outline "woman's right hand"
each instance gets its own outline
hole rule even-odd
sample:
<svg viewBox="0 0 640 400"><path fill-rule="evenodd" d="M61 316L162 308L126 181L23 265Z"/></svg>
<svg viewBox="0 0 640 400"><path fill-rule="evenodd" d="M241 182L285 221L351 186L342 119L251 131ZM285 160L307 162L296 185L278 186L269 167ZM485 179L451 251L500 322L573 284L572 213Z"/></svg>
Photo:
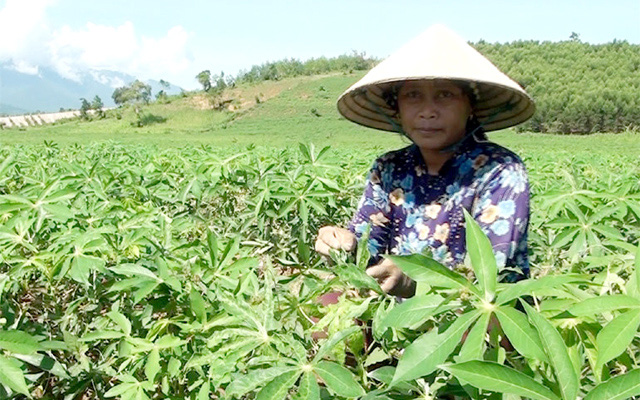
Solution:
<svg viewBox="0 0 640 400"><path fill-rule="evenodd" d="M330 250L334 250L338 251L343 250L349 252L353 251L357 245L357 238L352 232L346 229L334 226L327 226L320 228L315 244L315 251L326 256L330 256Z"/></svg>

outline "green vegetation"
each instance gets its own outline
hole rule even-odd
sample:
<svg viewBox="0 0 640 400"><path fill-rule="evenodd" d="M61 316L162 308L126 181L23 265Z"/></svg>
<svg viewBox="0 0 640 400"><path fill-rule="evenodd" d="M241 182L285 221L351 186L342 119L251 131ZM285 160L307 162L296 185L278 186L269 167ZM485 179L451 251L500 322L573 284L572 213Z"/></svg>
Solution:
<svg viewBox="0 0 640 400"><path fill-rule="evenodd" d="M166 100L151 103L143 108L147 113L164 118L163 122L139 128L133 125L137 117L131 106L107 111L107 118L85 122L78 120L22 129L4 129L0 135L0 144L36 144L52 140L62 144L69 143L85 144L108 140L124 143L153 143L163 146L181 146L187 144L210 144L218 147L255 145L278 148L301 142L343 148L376 149L378 153L385 149L398 148L407 144L398 134L374 131L345 121L335 110L335 99L363 74L350 74L292 78L227 89L224 95L234 99L239 106L236 110L212 111L208 98L200 93L181 96L167 96ZM527 133L515 133L511 130L489 133L491 139L517 151L539 150L544 151L552 150L570 153L637 154L640 150L636 134L632 131L615 135L615 141L609 134L593 134L585 137Z"/></svg>
<svg viewBox="0 0 640 400"><path fill-rule="evenodd" d="M622 399L640 395L640 250L640 194L637 132L568 136L507 131L490 133L490 138L520 153L528 167L532 193L530 233L532 279L515 284L500 283L489 243L472 221L467 222L469 263L452 272L423 254L395 258L396 263L418 282L417 296L402 303L384 293L364 271L368 256L364 245L355 255L335 254L331 264L313 252L314 233L325 224L345 225L355 210L372 159L384 151L406 145L399 135L360 128L338 117L334 99L365 72L348 73L260 80L227 86L214 101L205 93L163 96L140 112L133 103L106 112L105 118L2 131L0 157L0 398L243 399L302 399L359 398L373 400L457 397L479 399ZM336 304L322 306L317 297L340 291Z"/></svg>
<svg viewBox="0 0 640 400"><path fill-rule="evenodd" d="M320 75L339 72L348 73L352 73L355 71L366 71L373 67L378 61L378 59L367 57L365 53L359 53L355 51L350 55L344 55L332 58L321 57L319 58L313 58L303 62L295 59L287 59L274 62L268 62L259 66L255 65L248 71L241 71L236 78L237 83L254 83L269 80L278 80L291 77Z"/></svg>
<svg viewBox="0 0 640 400"><path fill-rule="evenodd" d="M332 266L311 251L316 230L324 224L345 224L353 212L376 149L302 146L298 149L243 146L184 145L179 147L112 143L59 145L48 141L43 145L0 146L0 271L1 349L0 397L77 398L284 399L290 392L298 398L336 398L399 399L451 395L477 399L523 397L541 399L620 399L638 395L640 300L640 255L636 255L640 226L640 193L638 155L568 154L541 147L523 148L532 183L531 260L534 279L515 284L496 283L495 262L486 238L469 222L470 265L452 272L422 254L395 259L404 271L419 282L417 296L399 305L363 272L368 257L363 246L354 257L336 253ZM342 291L336 304L321 307L317 300L321 294ZM370 325L369 333L353 323L354 317Z"/></svg>
<svg viewBox="0 0 640 400"><path fill-rule="evenodd" d="M606 44L596 45L580 42L576 35L573 40L558 43L531 41L519 41L503 44L477 43L473 45L491 60L503 71L523 85L536 102L537 110L533 118L521 127L522 130L541 132L569 133L616 132L640 128L640 115L636 112L640 105L637 94L640 90L640 46L623 41L616 41Z"/></svg>

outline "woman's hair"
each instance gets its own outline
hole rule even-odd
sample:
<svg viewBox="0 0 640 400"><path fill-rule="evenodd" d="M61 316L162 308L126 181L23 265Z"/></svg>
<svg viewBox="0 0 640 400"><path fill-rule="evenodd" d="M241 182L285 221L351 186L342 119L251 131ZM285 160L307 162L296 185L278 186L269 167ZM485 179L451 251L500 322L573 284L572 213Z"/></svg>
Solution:
<svg viewBox="0 0 640 400"><path fill-rule="evenodd" d="M388 106L395 111L395 115L399 114L398 95L400 90L404 83L403 81L390 85L387 89L382 92L382 97ZM477 141L484 141L488 140L486 133L476 116L472 114L472 115L467 121L465 130L468 136L472 134ZM477 96L474 90L468 82L451 80L453 83L460 87L469 100L472 111L474 109L477 101ZM406 136L405 132L401 132L402 136Z"/></svg>

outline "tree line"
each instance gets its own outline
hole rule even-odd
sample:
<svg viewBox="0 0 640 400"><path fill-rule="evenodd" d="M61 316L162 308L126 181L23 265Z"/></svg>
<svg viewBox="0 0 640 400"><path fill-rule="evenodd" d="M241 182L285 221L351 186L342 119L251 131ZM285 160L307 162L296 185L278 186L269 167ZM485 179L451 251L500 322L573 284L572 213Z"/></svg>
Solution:
<svg viewBox="0 0 640 400"><path fill-rule="evenodd" d="M581 134L597 132L617 132L640 129L640 45L616 40L606 44L591 44L580 42L578 34L573 33L571 40L558 42L518 41L503 44L480 41L472 45L512 78L518 81L536 101L537 111L530 120L519 126L519 130L573 134Z"/></svg>
<svg viewBox="0 0 640 400"><path fill-rule="evenodd" d="M621 132L627 130L640 130L640 77L640 45L617 40L606 44L592 44L581 42L578 34L573 32L569 40L560 42L518 41L507 43L489 43L482 40L471 44L508 75L520 83L535 100L537 109L533 117L516 129L523 131L581 134L597 132ZM381 60L355 52L331 58L323 57L302 61L293 58L255 65L248 70L240 71L237 75L213 74L208 70L200 72L196 77L206 93L214 98L220 98L223 91L238 84L249 84L292 77L336 73L346 73L369 70ZM147 103L151 97L150 87L137 81L126 87L115 90L113 97L117 105L130 103L139 104Z"/></svg>
<svg viewBox="0 0 640 400"><path fill-rule="evenodd" d="M226 75L223 71L219 74L212 74L210 70L201 71L195 78L202 86L204 91L215 96L228 87L233 87L237 84L251 84L269 80L274 81L286 78L317 75L339 72L367 71L380 61L375 58L367 57L365 53L355 52L330 58L325 57L313 58L305 61L301 61L293 58L270 62L252 66L249 70L241 70L236 76Z"/></svg>
<svg viewBox="0 0 640 400"><path fill-rule="evenodd" d="M548 132L568 134L584 134L598 132L617 132L640 129L640 68L640 45L618 40L604 44L592 44L581 42L578 33L573 32L568 40L559 42L517 41L506 43L490 43L482 41L469 43L487 57L505 73L520 83L535 100L537 108L536 112L530 120L518 127L520 131ZM236 78L223 75L205 75L203 86L207 82L209 90L216 91L238 83L253 83L290 77L341 72L367 71L381 60L367 56L363 53L354 53L332 58L321 57L303 61L288 59L256 65L246 71L241 71Z"/></svg>

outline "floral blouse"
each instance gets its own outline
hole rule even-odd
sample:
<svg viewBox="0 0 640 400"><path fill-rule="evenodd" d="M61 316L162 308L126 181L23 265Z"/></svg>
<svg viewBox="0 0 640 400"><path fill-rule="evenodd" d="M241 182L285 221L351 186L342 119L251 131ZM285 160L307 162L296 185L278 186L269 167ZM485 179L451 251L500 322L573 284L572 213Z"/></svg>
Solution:
<svg viewBox="0 0 640 400"><path fill-rule="evenodd" d="M423 252L427 249L435 259L451 268L464 262L466 252L463 207L473 216L491 241L499 268L509 267L509 281L516 280L528 275L527 232L529 216L529 189L526 171L524 165L518 156L509 150L491 142L477 142L470 137L458 150L454 156L445 163L437 175L430 175L418 147L414 145L387 153L375 161L369 174L364 193L349 227L358 237L371 225L368 247L371 254L371 263L377 263L385 253L403 255Z"/></svg>

